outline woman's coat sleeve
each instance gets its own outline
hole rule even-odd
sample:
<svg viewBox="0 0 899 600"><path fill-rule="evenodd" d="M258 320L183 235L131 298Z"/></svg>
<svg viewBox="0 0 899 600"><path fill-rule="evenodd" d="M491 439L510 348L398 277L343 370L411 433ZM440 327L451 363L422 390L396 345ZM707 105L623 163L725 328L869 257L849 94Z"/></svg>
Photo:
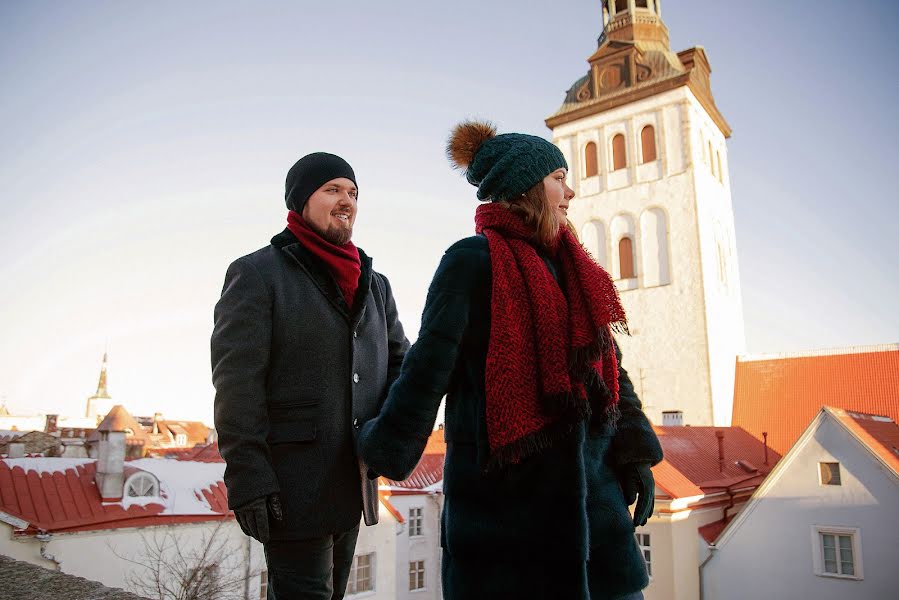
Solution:
<svg viewBox="0 0 899 600"><path fill-rule="evenodd" d="M441 400L447 391L456 362L463 334L467 326L474 274L477 270L478 250L453 247L445 254L430 285L418 339L406 354L399 376L392 386L379 416L366 423L361 430L358 440L360 455L372 471L395 480L403 480L409 476L420 459L432 430Z"/></svg>

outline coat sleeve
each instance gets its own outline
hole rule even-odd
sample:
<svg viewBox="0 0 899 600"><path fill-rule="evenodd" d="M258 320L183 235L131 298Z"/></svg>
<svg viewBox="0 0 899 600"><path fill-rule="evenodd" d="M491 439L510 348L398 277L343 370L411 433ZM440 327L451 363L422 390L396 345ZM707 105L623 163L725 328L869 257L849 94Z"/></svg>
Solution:
<svg viewBox="0 0 899 600"><path fill-rule="evenodd" d="M430 286L417 341L406 354L399 376L390 389L380 415L364 424L359 436L359 450L364 461L374 472L396 480L403 480L411 474L420 459L432 430L441 400L448 388L455 365L462 337L467 325L474 270L472 262L478 260L476 250L465 248L451 248L443 257Z"/></svg>
<svg viewBox="0 0 899 600"><path fill-rule="evenodd" d="M609 459L613 467L622 467L628 464L643 463L658 464L664 458L661 446L651 424L642 409L642 404L626 371L622 365L622 355L616 342L615 346L619 369L619 407L621 414L610 447Z"/></svg>
<svg viewBox="0 0 899 600"><path fill-rule="evenodd" d="M385 287L385 306L388 341L388 366L387 389L389 389L399 376L402 364L410 345L398 316L397 310L391 287L387 278L382 276Z"/></svg>
<svg viewBox="0 0 899 600"><path fill-rule="evenodd" d="M215 390L214 417L220 452L226 463L224 479L228 493L229 508L239 507L259 497L279 491L277 479L271 464L266 440L269 430L266 390L266 381L269 365L272 322L272 298L268 287L255 267L247 259L237 259L228 269L222 294L214 310L214 327L211 339L212 377Z"/></svg>

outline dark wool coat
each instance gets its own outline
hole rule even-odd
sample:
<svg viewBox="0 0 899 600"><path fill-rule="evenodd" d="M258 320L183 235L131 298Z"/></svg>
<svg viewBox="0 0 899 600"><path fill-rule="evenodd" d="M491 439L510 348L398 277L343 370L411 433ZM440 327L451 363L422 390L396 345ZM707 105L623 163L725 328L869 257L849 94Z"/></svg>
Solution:
<svg viewBox="0 0 899 600"><path fill-rule="evenodd" d="M491 266L487 238L476 236L459 241L446 252L430 286L418 340L406 356L399 379L395 383L379 416L365 425L359 438L360 453L373 470L394 479L404 479L413 470L426 444L442 396L446 394L446 454L444 478L445 505L442 517L443 574L444 596L447 600L499 599L596 600L616 597L640 590L648 584L644 562L634 537L634 527L614 472L629 463L659 463L663 452L623 367L619 373L621 418L616 429L598 417L538 454L495 474L484 472L488 449L485 413L485 370L490 328Z"/></svg>
<svg viewBox="0 0 899 600"><path fill-rule="evenodd" d="M308 538L345 531L358 524L362 510L367 524L377 523L378 505L376 482L367 477L367 468L357 459L355 440L360 424L376 415L399 369L408 346L387 278L372 270L372 260L360 250L362 269L352 313L348 309L341 291L323 263L307 252L288 229L273 238L270 245L233 262L227 272L222 296L215 308L215 324L211 342L216 426L220 451L226 463L225 476L229 507L233 509L264 495L280 492L285 520L280 525L272 521L272 540Z"/></svg>

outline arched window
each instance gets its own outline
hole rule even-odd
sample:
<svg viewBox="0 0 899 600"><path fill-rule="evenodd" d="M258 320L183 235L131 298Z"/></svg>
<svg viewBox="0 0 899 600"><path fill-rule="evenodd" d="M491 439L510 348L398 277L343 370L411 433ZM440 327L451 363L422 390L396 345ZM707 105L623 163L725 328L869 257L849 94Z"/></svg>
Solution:
<svg viewBox="0 0 899 600"><path fill-rule="evenodd" d="M597 147L594 142L589 142L585 147L584 153L585 163L585 177L592 177L598 175L598 168Z"/></svg>
<svg viewBox="0 0 899 600"><path fill-rule="evenodd" d="M642 160L643 163L647 163L655 161L657 157L655 138L654 127L651 125L647 125L642 129L641 134Z"/></svg>
<svg viewBox="0 0 899 600"><path fill-rule="evenodd" d="M641 271L641 287L651 287L670 284L670 269L667 216L660 207L647 209L640 217Z"/></svg>
<svg viewBox="0 0 899 600"><path fill-rule="evenodd" d="M710 139L708 142L708 149L709 165L713 175L715 174L714 155L712 145Z"/></svg>
<svg viewBox="0 0 899 600"><path fill-rule="evenodd" d="M620 273L621 279L628 279L636 277L634 266L633 241L630 237L622 237L619 242L619 253Z"/></svg>
<svg viewBox="0 0 899 600"><path fill-rule="evenodd" d="M720 155L720 153L716 153L717 160L718 176L720 182L723 183L723 176L722 165Z"/></svg>
<svg viewBox="0 0 899 600"><path fill-rule="evenodd" d="M604 223L598 220L591 220L582 227L581 234L581 239L584 246L603 268L607 268L606 245L606 231Z"/></svg>
<svg viewBox="0 0 899 600"><path fill-rule="evenodd" d="M625 168L627 163L626 156L625 138L623 134L616 134L612 141L613 166L613 170L617 170Z"/></svg>

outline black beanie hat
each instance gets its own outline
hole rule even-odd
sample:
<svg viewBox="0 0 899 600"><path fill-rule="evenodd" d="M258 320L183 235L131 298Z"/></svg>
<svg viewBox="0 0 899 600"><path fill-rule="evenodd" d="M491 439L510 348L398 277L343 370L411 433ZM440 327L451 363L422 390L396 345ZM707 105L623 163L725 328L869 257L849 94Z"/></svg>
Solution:
<svg viewBox="0 0 899 600"><path fill-rule="evenodd" d="M298 160L288 171L285 184L285 199L287 208L301 214L309 197L320 187L330 180L343 177L351 180L358 187L352 167L342 158L333 154L322 152L315 152L307 155Z"/></svg>

